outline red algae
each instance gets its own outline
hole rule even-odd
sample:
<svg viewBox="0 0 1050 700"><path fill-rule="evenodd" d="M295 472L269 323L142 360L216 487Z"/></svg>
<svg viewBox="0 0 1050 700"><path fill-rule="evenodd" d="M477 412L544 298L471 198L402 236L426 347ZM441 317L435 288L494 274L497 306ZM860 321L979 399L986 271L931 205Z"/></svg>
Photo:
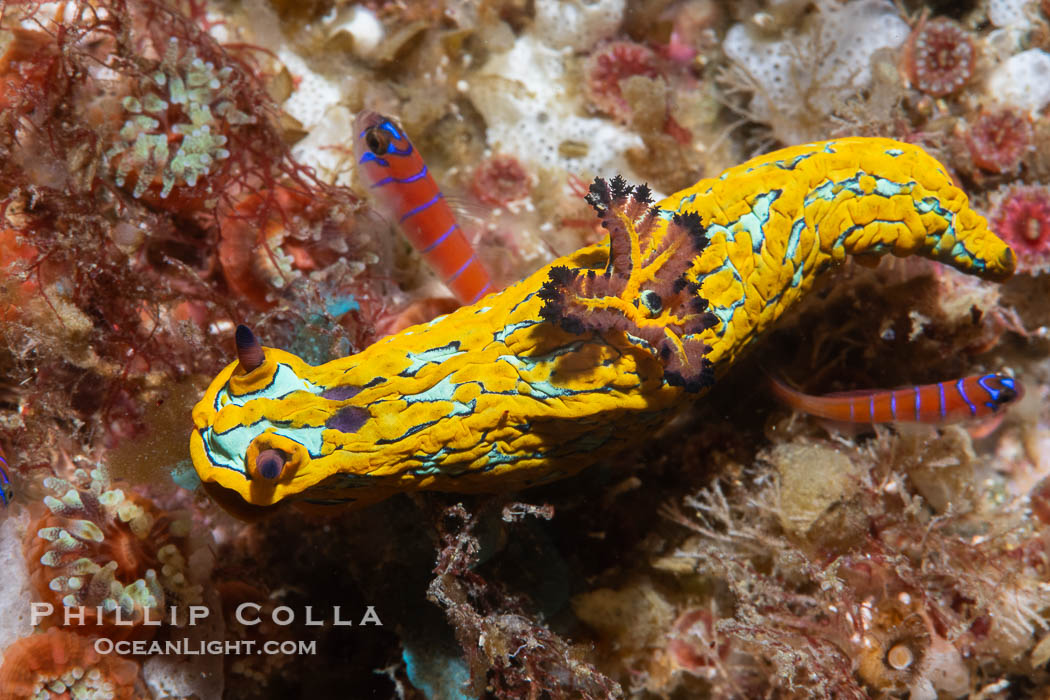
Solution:
<svg viewBox="0 0 1050 700"><path fill-rule="evenodd" d="M711 610L702 608L694 608L683 611L672 625L667 646L667 652L675 666L698 675L705 674L716 666L725 661L730 652L728 645L715 628L716 618Z"/></svg>
<svg viewBox="0 0 1050 700"><path fill-rule="evenodd" d="M42 32L18 28L12 30L13 38L0 58L0 111L4 116L4 120L23 115L33 110L45 94L49 75L57 63L58 53L51 37Z"/></svg>
<svg viewBox="0 0 1050 700"><path fill-rule="evenodd" d="M428 598L444 608L466 653L473 684L476 688L488 687L497 697L512 699L534 698L536 687L546 688L551 698L607 699L623 697L623 693L615 683L584 660L579 659L567 643L544 625L529 618L521 608L521 602L507 595L502 595L473 569L477 564L480 545L475 530L479 519L460 504L447 509L443 516L442 545L434 570L435 577L429 587ZM531 511L540 517L547 517L543 508Z"/></svg>
<svg viewBox="0 0 1050 700"><path fill-rule="evenodd" d="M357 228L358 200L349 189L326 184L293 158L280 126L280 112L266 92L265 52L243 44L222 45L204 29L215 25L199 2L169 4L155 0L129 2L67 3L57 15L39 3L12 4L2 16L9 39L0 58L0 154L1 255L6 272L3 318L20 321L3 329L16 371L8 380L27 388L25 416L40 415L6 438L15 451L53 446L59 433L81 431L77 439L101 434L106 448L140 435L141 403L162 400L170 379L212 374L226 361L225 350L208 335L258 309L271 312L269 338L292 338L296 320L312 315L301 295L273 295L271 264L293 259L279 292L304 275L332 271L364 298L370 294L364 261L377 260ZM224 285L229 252L221 250L223 228L238 205L256 195L248 213L263 223L279 219L280 247L254 234L247 253L261 270L236 269ZM293 207L261 194L277 190L295 192L301 203ZM345 335L369 336L357 317Z"/></svg>
<svg viewBox="0 0 1050 700"><path fill-rule="evenodd" d="M260 310L271 309L276 303L276 294L288 285L293 274L311 272L327 268L346 256L355 242L353 217L354 203L346 198L330 197L321 206L307 190L286 186L278 186L271 189L252 192L244 196L230 209L223 209L219 216L220 238L218 248L218 256L227 283L234 292Z"/></svg>
<svg viewBox="0 0 1050 700"><path fill-rule="evenodd" d="M486 159L476 168L471 187L473 194L481 201L494 206L505 206L507 203L525 198L530 192L530 177L523 165L515 157L508 155L498 154Z"/></svg>
<svg viewBox="0 0 1050 700"><path fill-rule="evenodd" d="M632 110L621 89L621 81L634 76L657 78L663 73L659 58L656 53L644 45L626 41L614 41L602 47L588 57L584 69L586 77L585 90L588 98L596 108L623 123L630 122Z"/></svg>
<svg viewBox="0 0 1050 700"><path fill-rule="evenodd" d="M663 50L669 60L680 64L691 64L700 69L706 61L704 54L717 45L718 39L715 31L722 11L714 0L688 0L664 10L662 17L671 21L671 31Z"/></svg>
<svg viewBox="0 0 1050 700"><path fill-rule="evenodd" d="M412 302L395 314L380 316L376 322L376 333L381 337L399 332L411 326L428 322L439 316L455 311L461 305L452 297L433 297L422 299Z"/></svg>
<svg viewBox="0 0 1050 700"><path fill-rule="evenodd" d="M0 321L11 321L18 317L25 303L38 292L39 287L35 279L24 270L17 269L36 259L38 252L35 247L26 243L23 233L15 229L0 229L0 267L5 279L0 285L2 292L2 301L0 301Z"/></svg>
<svg viewBox="0 0 1050 700"><path fill-rule="evenodd" d="M1034 516L1044 525L1050 525L1050 476L1041 480L1032 490L1029 495L1031 509Z"/></svg>

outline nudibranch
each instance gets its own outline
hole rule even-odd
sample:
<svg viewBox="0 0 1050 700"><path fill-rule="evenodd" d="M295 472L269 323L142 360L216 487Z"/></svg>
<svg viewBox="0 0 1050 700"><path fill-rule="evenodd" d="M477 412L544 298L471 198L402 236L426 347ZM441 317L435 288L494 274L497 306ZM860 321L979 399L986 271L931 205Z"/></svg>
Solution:
<svg viewBox="0 0 1050 700"><path fill-rule="evenodd" d="M389 336L355 355L313 367L286 350L263 348L247 328L238 329L239 360L222 370L193 411L192 459L203 484L224 507L243 516L255 515L285 500L302 505L368 504L400 492L416 490L467 492L512 490L565 477L641 439L669 418L686 397L703 393L767 329L810 288L821 272L849 254L868 260L887 253L924 256L993 281L1010 277L1017 261L1012 250L993 234L940 163L916 146L886 139L857 137L797 146L761 156L651 205L648 188L597 180L588 197L610 234L604 241L552 262L515 285L447 315Z"/></svg>

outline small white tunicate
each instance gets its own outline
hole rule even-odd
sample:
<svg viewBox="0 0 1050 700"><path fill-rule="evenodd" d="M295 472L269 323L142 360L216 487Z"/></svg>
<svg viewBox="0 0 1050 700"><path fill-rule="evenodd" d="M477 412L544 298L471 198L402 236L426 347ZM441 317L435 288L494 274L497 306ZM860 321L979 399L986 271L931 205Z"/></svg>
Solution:
<svg viewBox="0 0 1050 700"><path fill-rule="evenodd" d="M340 17L334 17L330 31L332 35L342 32L349 34L353 39L353 46L354 52L362 56L366 56L372 53L383 39L385 32L382 24L373 12L359 5L354 5Z"/></svg>

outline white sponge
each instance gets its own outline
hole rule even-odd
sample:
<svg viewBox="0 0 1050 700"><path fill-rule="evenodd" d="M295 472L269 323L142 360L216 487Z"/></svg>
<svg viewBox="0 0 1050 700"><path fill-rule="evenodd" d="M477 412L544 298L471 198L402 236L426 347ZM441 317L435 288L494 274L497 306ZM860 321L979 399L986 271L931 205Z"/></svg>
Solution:
<svg viewBox="0 0 1050 700"><path fill-rule="evenodd" d="M640 136L606 119L582 116L582 106L578 91L573 91L566 86L565 54L547 47L534 36L526 34L518 38L511 50L494 56L471 81L468 90L469 97L484 118L488 128L487 141L494 149L512 154L520 160L546 167L556 166L585 177L595 174L621 173L630 179L631 172L621 155L628 149L643 146ZM565 147L575 143L584 153Z"/></svg>
<svg viewBox="0 0 1050 700"><path fill-rule="evenodd" d="M29 519L25 514L18 516L11 515L0 521L0 560L5 561L4 578L4 595L0 596L0 662L3 658L3 649L18 639L32 633L31 615L32 587L22 551L22 542Z"/></svg>
<svg viewBox="0 0 1050 700"><path fill-rule="evenodd" d="M724 53L754 80L756 91L749 108L756 119L769 123L777 115L782 126L794 116L813 121L813 111L828 113L836 106L835 100L847 97L856 89L868 85L871 79L870 64L872 55L879 49L900 46L908 38L909 26L896 12L892 4L883 0L862 0L846 4L820 3L821 10L806 22L798 35L778 39L765 36L745 24L736 24L730 28L723 43ZM798 140L778 133L786 141Z"/></svg>
<svg viewBox="0 0 1050 700"><path fill-rule="evenodd" d="M282 106L285 111L301 123L305 129L310 130L321 122L329 108L338 103L342 97L339 85L309 68L305 61L297 54L287 47L281 47L277 52L278 57L292 75L300 80L294 91Z"/></svg>
<svg viewBox="0 0 1050 700"><path fill-rule="evenodd" d="M591 48L599 41L613 35L621 24L626 4L625 0L535 0L535 15L534 34L553 47L570 47L577 51L583 51Z"/></svg>
<svg viewBox="0 0 1050 700"><path fill-rule="evenodd" d="M1040 49L1031 49L1012 56L996 68L989 77L987 83L987 90L991 98L997 102L1035 113L1040 111L1050 104L1050 83L1047 79L1050 74L1050 54Z"/></svg>
<svg viewBox="0 0 1050 700"><path fill-rule="evenodd" d="M997 28L1014 27L1028 28L1031 24L1031 20L1026 13L1026 7L1035 4L1032 0L987 0L987 12L990 23ZM1036 12L1034 6L1031 11Z"/></svg>

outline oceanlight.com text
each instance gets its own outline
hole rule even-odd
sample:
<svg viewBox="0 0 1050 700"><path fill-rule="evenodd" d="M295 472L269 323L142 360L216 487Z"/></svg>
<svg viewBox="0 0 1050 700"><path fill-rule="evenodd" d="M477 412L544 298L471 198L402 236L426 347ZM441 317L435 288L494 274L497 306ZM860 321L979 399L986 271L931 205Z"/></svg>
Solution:
<svg viewBox="0 0 1050 700"><path fill-rule="evenodd" d="M106 638L95 639L94 646L96 652L103 655L116 653L123 656L134 655L140 656L169 655L316 655L316 641L272 641L242 640L212 641L181 639L162 641L116 641Z"/></svg>

